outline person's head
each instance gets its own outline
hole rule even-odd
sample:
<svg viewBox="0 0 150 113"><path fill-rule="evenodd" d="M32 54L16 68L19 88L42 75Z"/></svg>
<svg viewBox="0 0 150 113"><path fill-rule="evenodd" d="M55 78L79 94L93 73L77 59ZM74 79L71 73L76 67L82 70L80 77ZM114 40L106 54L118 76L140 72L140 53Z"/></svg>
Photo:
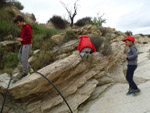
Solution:
<svg viewBox="0 0 150 113"><path fill-rule="evenodd" d="M22 16L18 15L14 18L13 22L15 23L20 27L22 27L23 26L25 22L24 23L24 18Z"/></svg>
<svg viewBox="0 0 150 113"><path fill-rule="evenodd" d="M130 36L126 38L121 41L125 42L126 46L130 46L130 45L134 44L135 39L133 38L135 37Z"/></svg>

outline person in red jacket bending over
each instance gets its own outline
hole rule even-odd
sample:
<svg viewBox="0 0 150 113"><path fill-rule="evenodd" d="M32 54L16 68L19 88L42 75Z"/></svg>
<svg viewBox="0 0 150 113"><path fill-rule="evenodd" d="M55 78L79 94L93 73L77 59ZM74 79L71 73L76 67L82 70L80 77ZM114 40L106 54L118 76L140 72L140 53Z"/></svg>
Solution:
<svg viewBox="0 0 150 113"><path fill-rule="evenodd" d="M78 48L77 48L80 52L81 57L83 57L83 59L88 59L89 55L90 54L94 52L96 52L96 50L90 39L87 35L81 35L80 38L78 45Z"/></svg>
<svg viewBox="0 0 150 113"><path fill-rule="evenodd" d="M20 27L22 27L20 37L15 39L17 40L15 41L21 42L22 45L19 51L19 53L18 58L21 63L23 68L23 72L21 76L18 78L20 79L28 75L33 72L33 70L30 65L29 66L28 60L32 46L32 28L30 24L26 24L24 21L24 18L21 16L19 15L15 17L14 22L15 23Z"/></svg>

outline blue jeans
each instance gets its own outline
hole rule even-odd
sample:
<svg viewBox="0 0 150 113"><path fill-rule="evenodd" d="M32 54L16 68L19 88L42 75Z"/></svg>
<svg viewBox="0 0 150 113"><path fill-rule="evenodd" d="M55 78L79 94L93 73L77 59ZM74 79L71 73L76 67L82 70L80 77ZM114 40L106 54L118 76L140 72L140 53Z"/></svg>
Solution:
<svg viewBox="0 0 150 113"><path fill-rule="evenodd" d="M126 78L129 84L129 88L132 89L136 90L137 89L138 89L136 84L133 79L134 71L136 70L137 66L138 65L128 65L127 68L128 66L127 71Z"/></svg>

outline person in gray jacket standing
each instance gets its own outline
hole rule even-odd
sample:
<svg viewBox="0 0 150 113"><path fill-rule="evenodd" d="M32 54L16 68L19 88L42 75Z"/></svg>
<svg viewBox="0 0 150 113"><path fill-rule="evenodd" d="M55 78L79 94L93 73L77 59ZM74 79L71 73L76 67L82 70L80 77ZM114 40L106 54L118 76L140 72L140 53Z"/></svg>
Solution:
<svg viewBox="0 0 150 113"><path fill-rule="evenodd" d="M128 62L127 68L126 79L128 81L129 85L129 89L127 93L126 94L126 95L130 95L131 94L135 95L140 92L140 90L137 86L133 79L134 71L136 70L137 66L137 60L138 56L137 49L134 43L135 39L134 37L130 36L129 36L121 41L125 42L126 46L130 47L129 48L129 50L127 56L125 56L125 60L129 61Z"/></svg>

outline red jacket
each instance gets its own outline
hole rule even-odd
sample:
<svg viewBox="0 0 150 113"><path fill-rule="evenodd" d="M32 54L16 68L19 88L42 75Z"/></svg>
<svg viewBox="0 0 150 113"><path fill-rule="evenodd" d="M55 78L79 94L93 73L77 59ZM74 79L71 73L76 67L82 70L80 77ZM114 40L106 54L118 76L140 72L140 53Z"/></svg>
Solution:
<svg viewBox="0 0 150 113"><path fill-rule="evenodd" d="M78 48L77 48L80 52L83 48L87 47L91 48L92 52L96 52L96 50L90 39L87 35L82 35L80 38L78 45Z"/></svg>
<svg viewBox="0 0 150 113"><path fill-rule="evenodd" d="M21 33L20 38L24 40L22 42L21 41L22 45L27 45L32 44L32 28L30 24L27 24L23 26L21 30Z"/></svg>

